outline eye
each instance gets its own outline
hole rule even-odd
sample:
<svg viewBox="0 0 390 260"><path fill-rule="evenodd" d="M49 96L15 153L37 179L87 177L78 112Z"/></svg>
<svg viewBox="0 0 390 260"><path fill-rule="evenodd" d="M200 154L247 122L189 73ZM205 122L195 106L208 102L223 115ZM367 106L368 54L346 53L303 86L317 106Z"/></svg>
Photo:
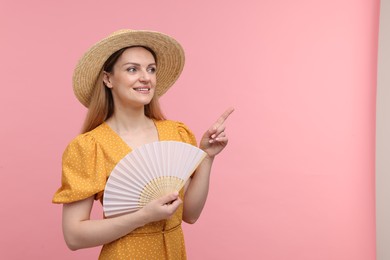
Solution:
<svg viewBox="0 0 390 260"><path fill-rule="evenodd" d="M126 69L128 72L135 72L138 70L134 67L130 67Z"/></svg>
<svg viewBox="0 0 390 260"><path fill-rule="evenodd" d="M156 67L149 67L147 70L148 72L152 74L156 73Z"/></svg>

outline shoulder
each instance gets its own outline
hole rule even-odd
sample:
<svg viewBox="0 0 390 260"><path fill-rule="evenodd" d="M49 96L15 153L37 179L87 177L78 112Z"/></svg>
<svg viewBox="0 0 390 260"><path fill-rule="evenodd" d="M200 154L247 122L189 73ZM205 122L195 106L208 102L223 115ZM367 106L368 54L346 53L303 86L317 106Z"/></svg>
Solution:
<svg viewBox="0 0 390 260"><path fill-rule="evenodd" d="M182 122L178 121L170 120L163 120L159 121L156 121L156 124L158 124L158 127L160 131L179 132L185 133L184 132L193 134L192 133L192 132L188 126Z"/></svg>
<svg viewBox="0 0 390 260"><path fill-rule="evenodd" d="M88 153L97 149L99 136L101 134L102 130L102 124L94 129L88 132L81 134L77 136L72 140L70 142L67 146L64 152L64 155L70 155L76 153Z"/></svg>
<svg viewBox="0 0 390 260"><path fill-rule="evenodd" d="M171 120L162 120L160 121L156 121L161 127L166 128L171 128L172 130L183 129L188 129L189 131L189 127L185 124L183 122Z"/></svg>
<svg viewBox="0 0 390 260"><path fill-rule="evenodd" d="M161 139L175 140L184 142L192 144L196 146L196 140L195 136L188 126L184 123L179 121L169 120L163 120L161 121L157 121L156 124L158 124L159 133L163 138Z"/></svg>
<svg viewBox="0 0 390 260"><path fill-rule="evenodd" d="M55 203L68 203L84 199L99 193L104 189L105 183L107 177L105 169L105 162L103 153L98 143L96 142L93 130L91 131L77 136L69 143L64 152L62 158L62 184L60 188L54 196L53 201Z"/></svg>

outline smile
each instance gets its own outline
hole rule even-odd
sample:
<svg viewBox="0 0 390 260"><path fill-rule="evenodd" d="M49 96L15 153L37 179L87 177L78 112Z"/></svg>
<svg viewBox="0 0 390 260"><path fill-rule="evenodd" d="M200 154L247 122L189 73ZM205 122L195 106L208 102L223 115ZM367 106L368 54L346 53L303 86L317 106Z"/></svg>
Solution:
<svg viewBox="0 0 390 260"><path fill-rule="evenodd" d="M140 92L146 92L150 91L151 88L149 87L140 87L136 88L133 88L133 90Z"/></svg>

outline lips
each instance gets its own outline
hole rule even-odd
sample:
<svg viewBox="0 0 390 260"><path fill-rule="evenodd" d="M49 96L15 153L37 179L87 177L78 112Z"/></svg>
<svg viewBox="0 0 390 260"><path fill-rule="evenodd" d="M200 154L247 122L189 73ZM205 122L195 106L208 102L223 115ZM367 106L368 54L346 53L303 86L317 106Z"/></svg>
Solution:
<svg viewBox="0 0 390 260"><path fill-rule="evenodd" d="M138 88L133 88L133 90L134 90L141 93L148 93L149 92L151 88L149 87L136 87Z"/></svg>

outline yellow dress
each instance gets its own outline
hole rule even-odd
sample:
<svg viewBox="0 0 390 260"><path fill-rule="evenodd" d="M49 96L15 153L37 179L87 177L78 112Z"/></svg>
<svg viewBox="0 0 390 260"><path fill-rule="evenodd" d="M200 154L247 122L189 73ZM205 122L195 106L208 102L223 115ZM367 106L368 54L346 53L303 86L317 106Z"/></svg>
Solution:
<svg viewBox="0 0 390 260"><path fill-rule="evenodd" d="M93 196L98 200L102 201L102 197L107 179L115 166L121 159L132 150L105 122L91 131L80 135L73 140L68 146L63 154L62 163L62 185L55 194L53 199L53 203L68 203L81 200ZM184 238L181 226L183 208L182 204L170 219L151 223L136 229L127 235L121 238L103 246L99 259L142 259L175 260L186 259ZM162 121L154 121L157 129L160 141L167 140L180 141L196 145L196 141L192 132L182 123L168 120ZM180 191L180 196L183 201L183 191Z"/></svg>

